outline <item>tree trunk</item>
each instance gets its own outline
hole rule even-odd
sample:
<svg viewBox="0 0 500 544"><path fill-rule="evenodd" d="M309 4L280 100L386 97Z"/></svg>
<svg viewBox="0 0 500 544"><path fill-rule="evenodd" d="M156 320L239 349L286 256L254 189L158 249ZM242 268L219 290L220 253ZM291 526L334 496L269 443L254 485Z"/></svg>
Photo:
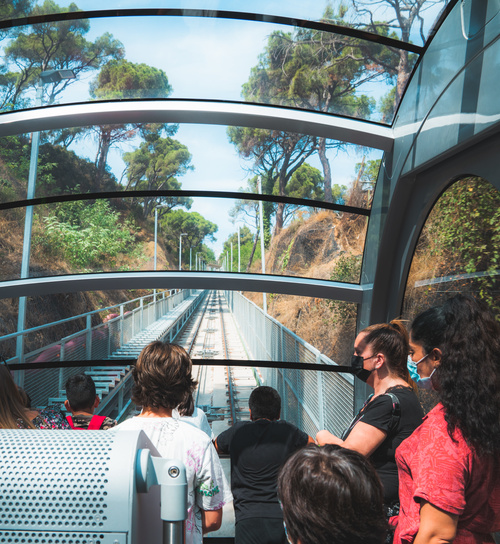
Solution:
<svg viewBox="0 0 500 544"><path fill-rule="evenodd" d="M398 67L398 71L395 97L394 110L395 111L401 99L406 87L410 73L408 62L408 51L400 50Z"/></svg>
<svg viewBox="0 0 500 544"><path fill-rule="evenodd" d="M276 215L276 220L274 232L275 235L279 234L283 228L284 220L284 212L285 204L281 202L279 203L278 203Z"/></svg>
<svg viewBox="0 0 500 544"><path fill-rule="evenodd" d="M104 175L107 159L107 155L109 151L111 140L111 133L109 129L102 127L101 130L98 155L96 162L96 170L97 168L96 177L96 186L101 188L102 180Z"/></svg>
<svg viewBox="0 0 500 544"><path fill-rule="evenodd" d="M255 236L255 238L251 254L249 260L246 270L247 274L250 270L250 269L253 259L256 249L259 237L258 231Z"/></svg>
<svg viewBox="0 0 500 544"><path fill-rule="evenodd" d="M323 170L324 176L324 198L326 202L333 202L331 176L331 169L329 161L326 156L326 138L320 138L319 140L318 153Z"/></svg>

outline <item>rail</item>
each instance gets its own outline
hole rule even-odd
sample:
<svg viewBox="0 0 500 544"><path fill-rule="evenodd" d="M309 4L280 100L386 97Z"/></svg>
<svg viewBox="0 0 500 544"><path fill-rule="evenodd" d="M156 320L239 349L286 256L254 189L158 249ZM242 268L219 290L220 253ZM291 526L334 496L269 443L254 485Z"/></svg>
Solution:
<svg viewBox="0 0 500 544"><path fill-rule="evenodd" d="M59 360L104 359L108 357L118 345L123 345L141 330L145 328L190 296L192 290L183 290L175 292L165 292L149 295L54 322L9 334L0 337L0 351L9 363L41 362ZM72 322L76 322L76 327L82 327L78 331L51 344L39 347L40 332L46 332L50 329L57 330ZM24 347L20 357L16 355L9 357L8 353L15 353L15 348L18 337L22 337ZM92 321L105 312L109 312L102 323L92 326ZM102 337L108 338L108 345L104 345ZM86 333L85 341L75 339L80 338Z"/></svg>
<svg viewBox="0 0 500 544"><path fill-rule="evenodd" d="M23 335L28 344L38 346L22 356L23 363L40 363L40 368L15 371L16 383L30 391L33 406L44 406L48 403L59 402L66 381L71 375L92 370L87 366L61 366L56 369L44 368L44 363L56 361L110 360L112 354L145 329L176 308L180 308L182 315L176 316L163 336L172 341L181 329L204 296L196 296L194 301L183 309L184 303L194 293L203 293L199 291L184 290L178 292L150 295L55 322L16 333L0 337L0 353L5 352L5 343L14 342L19 335ZM128 399L132 382L128 371L120 382L110 387L96 413L102 411L115 418L126 412L129 404ZM55 333L62 326L72 321L85 326L80 330L48 345L40 346L39 335L43 330ZM91 326L93 316L107 312L107 319L95 326ZM18 357L7 358L7 363L18 363Z"/></svg>
<svg viewBox="0 0 500 544"><path fill-rule="evenodd" d="M278 390L282 399L282 416L296 425L312 436L320 429L327 429L338 435L348 426L353 416L354 406L354 380L353 375L319 371L273 368L260 368L265 383ZM225 297L229 307L237 322L246 326L240 326L240 333L244 339L250 352L255 360L263 360L322 364L329 365L337 364L267 314L262 309L239 293L234 291L225 291Z"/></svg>

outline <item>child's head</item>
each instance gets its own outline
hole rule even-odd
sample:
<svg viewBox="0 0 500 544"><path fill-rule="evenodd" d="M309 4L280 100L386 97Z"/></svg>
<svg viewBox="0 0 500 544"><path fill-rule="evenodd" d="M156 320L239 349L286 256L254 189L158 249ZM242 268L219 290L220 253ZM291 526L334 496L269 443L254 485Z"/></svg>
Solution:
<svg viewBox="0 0 500 544"><path fill-rule="evenodd" d="M65 383L67 401L64 403L67 410L73 413L78 412L86 412L92 415L99 402L99 396L97 398L95 384L93 380L90 376L83 374L78 374L71 377Z"/></svg>

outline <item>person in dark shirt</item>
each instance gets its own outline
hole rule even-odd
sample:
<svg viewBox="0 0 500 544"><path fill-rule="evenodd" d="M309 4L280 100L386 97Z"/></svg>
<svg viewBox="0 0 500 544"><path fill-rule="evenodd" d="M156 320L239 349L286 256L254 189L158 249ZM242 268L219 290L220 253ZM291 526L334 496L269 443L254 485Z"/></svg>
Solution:
<svg viewBox="0 0 500 544"><path fill-rule="evenodd" d="M313 443L313 439L293 425L280 419L281 405L281 398L276 390L267 386L262 386L253 390L249 399L250 421L240 421L219 435L214 442L219 453L229 453L231 460L231 485L234 498L234 505L236 521L235 536L235 544L276 544L287 543L283 525L283 517L277 494L277 479L280 468L293 453L309 443Z"/></svg>
<svg viewBox="0 0 500 544"><path fill-rule="evenodd" d="M317 433L316 438L318 445L333 444L356 451L370 459L382 483L384 492L384 504L387 520L399 513L398 474L395 456L396 448L422 424L423 411L416 393L416 386L410 377L407 365L409 350L408 332L401 320L393 320L389 323L374 324L361 331L356 338L352 363L359 365L358 378L364 381L374 389L374 394L370 396L340 438L325 430ZM392 532L389 531L386 542L392 542Z"/></svg>
<svg viewBox="0 0 500 544"><path fill-rule="evenodd" d="M100 400L96 392L95 384L93 380L90 376L83 374L78 374L69 378L66 382L65 386L67 399L64 404L66 408L72 415L67 417L68 423L72 429L89 430L106 430L116 425L116 421L110 418L103 416L94 415L94 411L98 407Z"/></svg>

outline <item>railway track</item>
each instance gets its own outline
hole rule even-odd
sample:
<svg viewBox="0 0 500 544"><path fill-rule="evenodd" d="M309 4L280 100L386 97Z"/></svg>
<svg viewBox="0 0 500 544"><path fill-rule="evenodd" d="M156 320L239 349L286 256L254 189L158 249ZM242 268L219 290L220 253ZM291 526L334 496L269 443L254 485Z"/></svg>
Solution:
<svg viewBox="0 0 500 544"><path fill-rule="evenodd" d="M206 413L210 423L217 422L215 434L224 428L241 419L249 419L248 398L252 389L259 383L257 369L241 367L198 365L194 364L193 368L198 384L195 401ZM201 358L206 360L212 358L249 360L244 343L234 320L221 293L217 291L210 291L200 309L192 317L175 341L187 350L194 362Z"/></svg>

